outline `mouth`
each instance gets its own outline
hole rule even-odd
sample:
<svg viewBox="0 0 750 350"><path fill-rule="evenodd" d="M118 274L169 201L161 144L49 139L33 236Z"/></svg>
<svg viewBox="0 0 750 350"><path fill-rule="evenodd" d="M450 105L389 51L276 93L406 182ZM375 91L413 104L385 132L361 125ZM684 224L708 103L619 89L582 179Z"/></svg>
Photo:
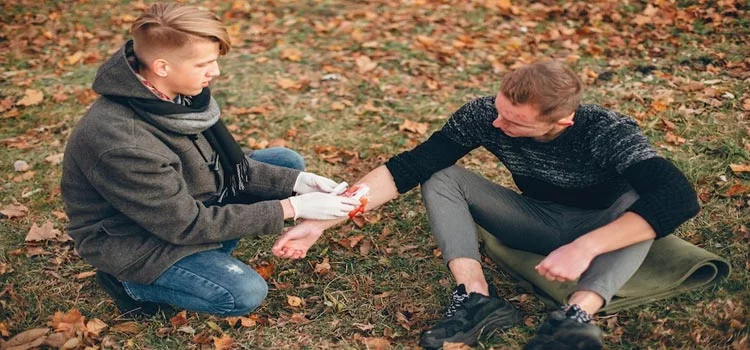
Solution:
<svg viewBox="0 0 750 350"><path fill-rule="evenodd" d="M204 87L206 87L210 85L210 81L205 81L207 82L203 82L202 85Z"/></svg>

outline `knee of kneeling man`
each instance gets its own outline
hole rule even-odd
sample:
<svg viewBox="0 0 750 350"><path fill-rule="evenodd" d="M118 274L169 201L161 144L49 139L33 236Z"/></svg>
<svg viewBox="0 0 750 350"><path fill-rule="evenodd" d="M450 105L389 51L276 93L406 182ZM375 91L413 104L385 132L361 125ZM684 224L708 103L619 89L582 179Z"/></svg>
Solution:
<svg viewBox="0 0 750 350"><path fill-rule="evenodd" d="M260 306L267 296L268 290L268 285L264 281L261 283L254 282L256 283L249 284L239 293L235 296L235 303L234 308L236 312L240 312L242 314L246 314Z"/></svg>

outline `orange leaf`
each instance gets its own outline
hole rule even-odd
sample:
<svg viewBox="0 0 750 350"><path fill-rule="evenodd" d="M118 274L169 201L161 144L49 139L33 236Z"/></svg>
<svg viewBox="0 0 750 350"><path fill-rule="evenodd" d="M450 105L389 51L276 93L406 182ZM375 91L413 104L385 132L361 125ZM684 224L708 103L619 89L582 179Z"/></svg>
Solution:
<svg viewBox="0 0 750 350"><path fill-rule="evenodd" d="M94 276L95 276L96 272L94 269L93 271L89 271L80 273L75 276L75 279L79 280L82 279L88 278Z"/></svg>
<svg viewBox="0 0 750 350"><path fill-rule="evenodd" d="M750 165L730 164L730 169L736 174L738 174L742 172L750 172Z"/></svg>
<svg viewBox="0 0 750 350"><path fill-rule="evenodd" d="M62 332L69 338L75 337L78 331L85 331L86 327L84 323L85 322L85 318L78 309L72 309L65 313L58 311L54 314L48 324L53 327L58 332Z"/></svg>
<svg viewBox="0 0 750 350"><path fill-rule="evenodd" d="M750 186L747 186L739 184L733 184L726 193L725 196L730 197L746 193L746 192L750 191Z"/></svg>
<svg viewBox="0 0 750 350"><path fill-rule="evenodd" d="M256 272L265 280L268 280L274 273L275 269L275 265L271 263L267 264L253 267Z"/></svg>
<svg viewBox="0 0 750 350"><path fill-rule="evenodd" d="M31 89L27 89L23 98L15 103L17 105L26 106L30 106L38 104L42 101L44 96L42 92L38 90Z"/></svg>
<svg viewBox="0 0 750 350"><path fill-rule="evenodd" d="M293 48L287 48L282 51L280 55L281 59L286 59L295 62L300 62L302 58L302 53L299 49Z"/></svg>
<svg viewBox="0 0 750 350"><path fill-rule="evenodd" d="M240 317L240 321L242 326L248 328L252 327L256 325L256 320L257 316L254 315L250 317ZM252 317L254 316L255 318Z"/></svg>
<svg viewBox="0 0 750 350"><path fill-rule="evenodd" d="M213 341L215 348L215 350L224 350L231 349L233 342L232 338L228 335L223 333L221 337L213 337Z"/></svg>
<svg viewBox="0 0 750 350"><path fill-rule="evenodd" d="M367 348L373 350L385 350L390 349L391 345L389 339L382 337L375 337L369 338L365 337L363 340Z"/></svg>
<svg viewBox="0 0 750 350"><path fill-rule="evenodd" d="M331 105L331 109L334 110L342 110L346 107L345 106L343 103L339 102L333 102Z"/></svg>
<svg viewBox="0 0 750 350"><path fill-rule="evenodd" d="M26 242L33 242L38 241L51 240L56 239L58 235L61 235L61 231L54 228L52 223L48 220L40 227L36 225L36 223L33 224L25 239Z"/></svg>
<svg viewBox="0 0 750 350"><path fill-rule="evenodd" d="M110 327L109 331L115 333L136 334L140 332L140 326L137 322L133 321L121 323L114 326Z"/></svg>
<svg viewBox="0 0 750 350"><path fill-rule="evenodd" d="M170 319L170 324L175 327L178 327L184 325L188 323L188 321L186 317L186 311L182 310Z"/></svg>

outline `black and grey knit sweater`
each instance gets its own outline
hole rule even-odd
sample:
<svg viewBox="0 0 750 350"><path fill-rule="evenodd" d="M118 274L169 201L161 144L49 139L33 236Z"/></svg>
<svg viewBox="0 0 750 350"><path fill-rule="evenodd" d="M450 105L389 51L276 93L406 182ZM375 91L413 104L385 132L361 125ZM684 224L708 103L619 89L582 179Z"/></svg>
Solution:
<svg viewBox="0 0 750 350"><path fill-rule="evenodd" d="M575 111L574 124L553 140L545 142L523 137L510 137L491 125L498 115L491 96L476 99L466 104L454 113L442 129L436 132L427 140L415 148L391 158L386 164L401 194L430 178L432 174L451 165L475 148L482 146L495 155L510 171L516 184L525 196L575 207L593 209L606 208L622 194L632 188L639 193L640 199L628 209L638 214L648 221L660 237L670 234L675 228L698 212L696 194L683 174L671 163L658 155L632 119L596 105L582 105Z"/></svg>

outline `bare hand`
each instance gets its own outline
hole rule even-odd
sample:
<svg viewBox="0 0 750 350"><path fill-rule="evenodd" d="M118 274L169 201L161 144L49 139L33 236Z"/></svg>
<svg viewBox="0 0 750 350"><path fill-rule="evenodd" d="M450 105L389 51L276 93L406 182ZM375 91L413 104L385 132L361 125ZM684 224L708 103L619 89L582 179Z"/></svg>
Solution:
<svg viewBox="0 0 750 350"><path fill-rule="evenodd" d="M542 276L549 280L563 282L577 280L581 275L589 266L595 256L590 252L577 245L574 242L560 247L553 251L534 268Z"/></svg>
<svg viewBox="0 0 750 350"><path fill-rule="evenodd" d="M273 254L280 258L297 259L304 258L308 250L317 240L324 231L316 226L313 221L306 220L282 234L272 248Z"/></svg>

